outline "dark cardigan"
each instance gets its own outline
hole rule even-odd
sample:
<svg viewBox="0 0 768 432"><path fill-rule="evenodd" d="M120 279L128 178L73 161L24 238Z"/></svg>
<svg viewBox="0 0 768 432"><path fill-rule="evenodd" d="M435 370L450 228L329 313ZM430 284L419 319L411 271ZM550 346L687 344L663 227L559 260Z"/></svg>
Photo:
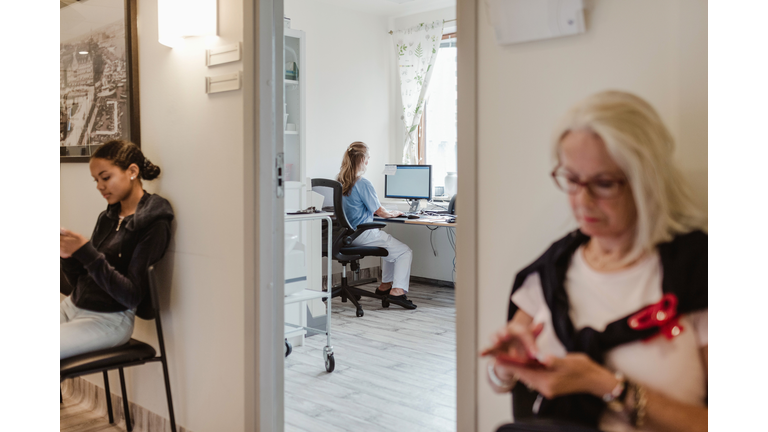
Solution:
<svg viewBox="0 0 768 432"><path fill-rule="evenodd" d="M100 214L90 241L73 253L71 258L61 260L61 268L66 280L62 278L60 292L71 295L73 303L80 308L98 312L118 312L137 307L137 315L143 318L152 318L148 294L148 267L162 258L168 246L171 235L170 224L174 216L169 202L162 197L145 192L139 202L135 213L124 218L118 230L120 203L113 204Z"/></svg>
<svg viewBox="0 0 768 432"><path fill-rule="evenodd" d="M533 263L518 273L513 284L512 293L521 287L527 276L535 272L539 273L545 301L551 312L553 327L558 338L568 352L584 352L599 364L603 364L605 352L617 346L650 337L660 332L658 327L639 330L631 329L627 321L634 313L609 324L602 333L588 327L576 331L569 315L569 304L564 282L571 258L579 247L590 238L577 230L554 243L546 252ZM700 230L677 236L670 242L657 245L663 270L662 293L674 293L678 299L677 314L684 314L708 308L708 236ZM513 410L515 419L529 418L535 416L563 420L596 426L605 405L601 399L587 394L571 395L542 400L538 413L532 413L532 405L538 394L527 390L526 386L518 385L513 389ZM512 319L518 308L510 299L508 319Z"/></svg>

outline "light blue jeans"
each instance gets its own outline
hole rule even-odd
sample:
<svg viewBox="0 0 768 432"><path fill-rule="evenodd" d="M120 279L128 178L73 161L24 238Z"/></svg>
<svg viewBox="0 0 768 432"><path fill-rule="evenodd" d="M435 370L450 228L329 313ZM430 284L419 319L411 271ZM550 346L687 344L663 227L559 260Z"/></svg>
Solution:
<svg viewBox="0 0 768 432"><path fill-rule="evenodd" d="M133 333L135 314L135 310L127 310L122 312L106 313L90 311L76 307L68 296L60 304L60 359L62 359L84 353L117 346L127 343Z"/></svg>

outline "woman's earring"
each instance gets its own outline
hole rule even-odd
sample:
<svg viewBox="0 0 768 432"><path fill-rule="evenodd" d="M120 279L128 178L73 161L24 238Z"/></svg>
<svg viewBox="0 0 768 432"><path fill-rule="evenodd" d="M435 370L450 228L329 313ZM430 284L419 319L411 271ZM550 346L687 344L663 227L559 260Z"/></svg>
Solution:
<svg viewBox="0 0 768 432"><path fill-rule="evenodd" d="M135 178L135 176L133 176L129 179L134 180Z"/></svg>

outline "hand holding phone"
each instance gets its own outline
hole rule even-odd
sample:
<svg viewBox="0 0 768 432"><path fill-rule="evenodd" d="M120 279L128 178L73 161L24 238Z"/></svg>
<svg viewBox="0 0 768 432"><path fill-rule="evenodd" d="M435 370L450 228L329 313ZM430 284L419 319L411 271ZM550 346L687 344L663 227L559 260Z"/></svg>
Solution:
<svg viewBox="0 0 768 432"><path fill-rule="evenodd" d="M60 228L60 258L70 258L72 254L89 241L80 234L70 231L64 228Z"/></svg>
<svg viewBox="0 0 768 432"><path fill-rule="evenodd" d="M523 325L519 323L511 322L496 335L495 343L481 352L481 356L494 356L498 362L517 366L521 366L535 368L542 368L545 366L537 359L538 353L535 343L535 339L541 332L543 328L543 322L536 325Z"/></svg>

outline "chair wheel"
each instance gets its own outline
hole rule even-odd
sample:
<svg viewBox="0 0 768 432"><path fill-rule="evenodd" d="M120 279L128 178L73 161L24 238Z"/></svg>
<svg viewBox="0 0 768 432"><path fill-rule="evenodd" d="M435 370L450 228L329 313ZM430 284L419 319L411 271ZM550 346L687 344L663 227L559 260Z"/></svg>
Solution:
<svg viewBox="0 0 768 432"><path fill-rule="evenodd" d="M286 339L285 342L285 349L286 347L285 357L288 357L292 352L292 346Z"/></svg>
<svg viewBox="0 0 768 432"><path fill-rule="evenodd" d="M334 356L335 355L331 354L325 358L325 367L327 372L330 373L335 369L335 361Z"/></svg>
<svg viewBox="0 0 768 432"><path fill-rule="evenodd" d="M384 299L382 301L382 307L384 308L388 308L390 306L390 302L388 300Z"/></svg>
<svg viewBox="0 0 768 432"><path fill-rule="evenodd" d="M362 308L360 307L358 307L356 311L356 316L358 317L362 317L364 316L364 312Z"/></svg>
<svg viewBox="0 0 768 432"><path fill-rule="evenodd" d="M355 295L355 299L358 301L360 301L362 296L360 295Z"/></svg>

